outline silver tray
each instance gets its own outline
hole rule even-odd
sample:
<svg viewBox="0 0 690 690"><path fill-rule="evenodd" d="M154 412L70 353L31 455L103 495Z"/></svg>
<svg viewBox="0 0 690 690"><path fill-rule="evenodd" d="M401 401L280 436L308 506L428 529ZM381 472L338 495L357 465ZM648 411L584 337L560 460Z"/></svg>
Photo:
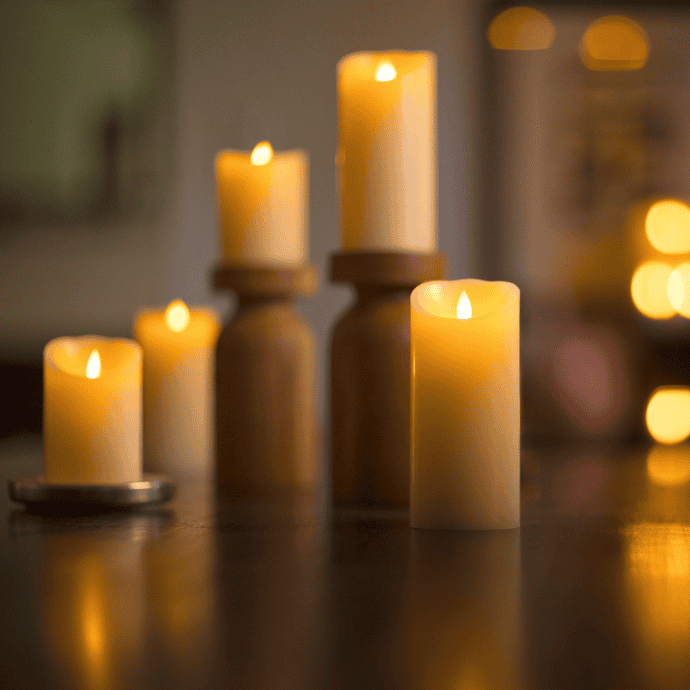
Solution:
<svg viewBox="0 0 690 690"><path fill-rule="evenodd" d="M37 509L51 508L69 510L99 510L135 508L161 504L170 500L175 494L176 486L172 478L165 475L143 473L140 481L120 484L105 485L73 485L48 483L40 476L8 480L8 490L10 498L16 502L25 504L28 508Z"/></svg>

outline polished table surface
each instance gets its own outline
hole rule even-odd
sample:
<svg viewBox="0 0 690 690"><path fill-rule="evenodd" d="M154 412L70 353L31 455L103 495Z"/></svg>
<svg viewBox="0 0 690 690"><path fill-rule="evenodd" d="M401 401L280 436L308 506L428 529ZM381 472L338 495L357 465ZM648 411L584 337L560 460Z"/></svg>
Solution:
<svg viewBox="0 0 690 690"><path fill-rule="evenodd" d="M685 455L648 459L647 449L594 448L524 452L522 466L522 529L493 532L437 532L409 529L404 511L328 511L322 499L223 505L206 486L181 484L177 498L165 506L138 512L73 518L32 515L10 502L4 487L0 503L0 688L134 689L138 688L371 689L487 690L593 688L690 688L690 459ZM41 472L40 438L25 437L0 441L0 480Z"/></svg>

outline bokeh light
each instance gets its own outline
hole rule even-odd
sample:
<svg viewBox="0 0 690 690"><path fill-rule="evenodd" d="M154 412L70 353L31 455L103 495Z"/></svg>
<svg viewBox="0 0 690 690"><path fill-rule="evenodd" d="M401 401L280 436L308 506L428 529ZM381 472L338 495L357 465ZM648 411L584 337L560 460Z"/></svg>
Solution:
<svg viewBox="0 0 690 690"><path fill-rule="evenodd" d="M666 319L675 315L676 311L669 298L668 284L673 268L664 262L656 262L652 261L644 263L638 267L633 276L631 283L631 292L633 301L636 307L643 315L656 319Z"/></svg>
<svg viewBox="0 0 690 690"><path fill-rule="evenodd" d="M591 70L600 71L615 71L640 69L646 62L648 57L649 41L645 31L638 23L628 17L617 15L610 15L596 20L590 24L583 35L579 45L579 55L584 65Z"/></svg>
<svg viewBox="0 0 690 690"><path fill-rule="evenodd" d="M683 386L666 386L656 389L649 400L646 412L646 423L650 434L658 443L669 444L680 443L690 436L690 388Z"/></svg>
<svg viewBox="0 0 690 690"><path fill-rule="evenodd" d="M527 7L516 7L505 10L492 20L487 33L487 38L493 48L503 50L541 50L549 48L555 38L555 27L549 18L541 12L535 9Z"/></svg>
<svg viewBox="0 0 690 690"><path fill-rule="evenodd" d="M690 446L684 445L655 445L649 452L647 458L647 473L650 480L660 486L680 486L690 481Z"/></svg>
<svg viewBox="0 0 690 690"><path fill-rule="evenodd" d="M690 252L690 207L678 200L670 199L664 199L653 204L648 211L645 222L645 231L648 239L654 248L661 252L669 254L677 254Z"/></svg>
<svg viewBox="0 0 690 690"><path fill-rule="evenodd" d="M690 319L690 262L685 262L676 268L669 277L667 287L670 302L676 311L681 315Z"/></svg>

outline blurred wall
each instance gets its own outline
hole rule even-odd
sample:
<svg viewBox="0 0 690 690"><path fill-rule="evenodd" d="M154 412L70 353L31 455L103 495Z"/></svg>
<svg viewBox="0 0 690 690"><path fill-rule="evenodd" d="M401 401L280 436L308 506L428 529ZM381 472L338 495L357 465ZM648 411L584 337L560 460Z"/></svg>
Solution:
<svg viewBox="0 0 690 690"><path fill-rule="evenodd" d="M322 378L325 382L325 354L330 325L348 301L348 289L331 287L326 280L327 257L339 244L334 162L337 140L336 62L353 50L424 49L438 53L439 243L449 258L449 275L454 278L468 276L473 268L478 186L478 105L481 94L477 69L484 39L483 3L466 0L396 0L377 2L346 0L291 2L284 0L177 0L175 29L176 63L174 106L175 145L173 187L168 207L156 223L109 227L26 228L0 235L0 359L39 362L43 345L54 336L72 334L130 335L132 313L142 305L164 304L177 297L194 304L208 302L226 311L230 302L209 289L209 272L219 256L212 159L220 148L251 149L258 140L269 139L276 149L305 148L310 154L311 256L325 280L319 295L299 305L316 332L320 347Z"/></svg>

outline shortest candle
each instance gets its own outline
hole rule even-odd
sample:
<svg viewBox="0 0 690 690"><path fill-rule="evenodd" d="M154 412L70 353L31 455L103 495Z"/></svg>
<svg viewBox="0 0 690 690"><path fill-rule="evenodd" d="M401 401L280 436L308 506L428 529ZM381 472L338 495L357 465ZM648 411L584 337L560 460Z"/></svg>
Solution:
<svg viewBox="0 0 690 690"><path fill-rule="evenodd" d="M142 356L140 347L132 340L87 336L79 338L56 338L44 347L44 432L45 482L59 484L115 484L139 481L141 477Z"/></svg>
<svg viewBox="0 0 690 690"><path fill-rule="evenodd" d="M410 522L412 527L435 529L503 529L519 527L520 408L519 393L519 289L511 283L473 280L427 282L415 288L411 296L411 469Z"/></svg>
<svg viewBox="0 0 690 690"><path fill-rule="evenodd" d="M188 308L181 300L169 304L167 308L157 310L147 309L136 313L134 325L134 336L144 353L143 380L144 424L144 465L147 470L203 479L209 479L213 456L213 389L215 348L220 328L220 317L214 309L207 307Z"/></svg>

